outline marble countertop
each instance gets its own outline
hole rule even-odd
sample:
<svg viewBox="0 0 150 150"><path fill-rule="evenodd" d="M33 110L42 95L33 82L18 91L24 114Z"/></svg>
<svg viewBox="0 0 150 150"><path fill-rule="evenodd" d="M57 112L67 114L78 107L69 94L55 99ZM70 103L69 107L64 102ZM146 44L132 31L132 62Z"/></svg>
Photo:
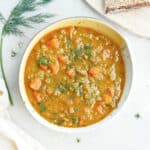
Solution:
<svg viewBox="0 0 150 150"><path fill-rule="evenodd" d="M103 150L150 150L150 99L149 95L150 91L150 40L138 37L128 32L99 15L86 5L83 0L54 0L50 4L43 8L43 12L51 12L56 14L56 17L50 18L46 23L35 26L35 29L24 29L25 33L25 37L20 38L12 36L5 38L4 43L3 50L3 54L5 70L9 85L13 98L14 102L14 106L9 108L10 115L14 122L23 129L36 139L48 150L78 150L82 149L91 150L91 149L98 150L102 149ZM73 134L61 133L48 129L37 122L29 113L22 102L21 97L19 93L18 82L18 78L19 66L21 62L22 57L24 53L25 49L33 36L40 30L45 27L49 24L60 19L68 17L73 17L76 16L84 16L93 17L110 24L124 35L128 42L132 56L134 72L133 85L129 96L125 105L121 111L110 121L104 124L95 130L84 133L75 133ZM0 0L0 10L6 17L10 13L11 7L12 9L18 0ZM16 57L12 58L10 53L14 49L17 53ZM141 117L138 120L135 116L136 113L139 113ZM77 142L77 139L80 139L80 142Z"/></svg>

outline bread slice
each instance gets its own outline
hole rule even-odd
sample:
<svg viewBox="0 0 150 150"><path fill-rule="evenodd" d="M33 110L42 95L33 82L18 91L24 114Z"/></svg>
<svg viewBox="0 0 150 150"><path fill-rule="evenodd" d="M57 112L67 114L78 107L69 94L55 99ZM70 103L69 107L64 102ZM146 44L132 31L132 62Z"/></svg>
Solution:
<svg viewBox="0 0 150 150"><path fill-rule="evenodd" d="M150 6L150 0L105 0L105 9L106 13L114 11L126 10L127 9L141 7L146 6Z"/></svg>

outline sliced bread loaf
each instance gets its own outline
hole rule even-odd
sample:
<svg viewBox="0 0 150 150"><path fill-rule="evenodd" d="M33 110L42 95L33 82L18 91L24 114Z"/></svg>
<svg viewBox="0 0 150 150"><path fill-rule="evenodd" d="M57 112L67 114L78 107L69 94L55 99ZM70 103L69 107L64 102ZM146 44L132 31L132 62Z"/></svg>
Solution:
<svg viewBox="0 0 150 150"><path fill-rule="evenodd" d="M150 6L150 0L105 0L105 9L106 13L114 11L126 10L127 9L141 7L146 6Z"/></svg>

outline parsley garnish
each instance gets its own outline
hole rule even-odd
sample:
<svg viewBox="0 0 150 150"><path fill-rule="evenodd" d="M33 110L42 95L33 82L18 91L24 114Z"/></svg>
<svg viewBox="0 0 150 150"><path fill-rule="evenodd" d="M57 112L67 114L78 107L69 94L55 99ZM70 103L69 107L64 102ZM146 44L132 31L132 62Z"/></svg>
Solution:
<svg viewBox="0 0 150 150"><path fill-rule="evenodd" d="M90 58L92 57L91 47L90 46L86 46L84 47L85 51L85 52L89 59Z"/></svg>
<svg viewBox="0 0 150 150"><path fill-rule="evenodd" d="M46 106L42 103L39 104L40 112L45 112L46 110Z"/></svg>
<svg viewBox="0 0 150 150"><path fill-rule="evenodd" d="M41 65L48 65L49 63L48 59L43 56L41 56L38 61L38 64Z"/></svg>
<svg viewBox="0 0 150 150"><path fill-rule="evenodd" d="M15 57L17 54L18 53L12 50L11 55L11 57Z"/></svg>
<svg viewBox="0 0 150 150"><path fill-rule="evenodd" d="M66 93L68 91L67 86L62 83L61 82L59 87L60 88L58 88L61 93Z"/></svg>
<svg viewBox="0 0 150 150"><path fill-rule="evenodd" d="M80 57L82 55L83 51L82 49L74 49L73 52L73 56L76 58Z"/></svg>
<svg viewBox="0 0 150 150"><path fill-rule="evenodd" d="M138 119L141 117L139 113L137 113L133 116Z"/></svg>
<svg viewBox="0 0 150 150"><path fill-rule="evenodd" d="M76 138L76 142L79 143L80 143L81 140L78 138Z"/></svg>
<svg viewBox="0 0 150 150"><path fill-rule="evenodd" d="M78 124L78 118L76 117L72 117L72 123L76 125Z"/></svg>

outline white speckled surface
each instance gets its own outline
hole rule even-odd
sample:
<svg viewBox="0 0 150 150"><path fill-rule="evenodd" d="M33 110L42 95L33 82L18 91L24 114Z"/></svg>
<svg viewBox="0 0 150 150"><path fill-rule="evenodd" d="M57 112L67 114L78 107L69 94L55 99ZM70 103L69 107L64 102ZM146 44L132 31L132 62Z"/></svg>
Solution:
<svg viewBox="0 0 150 150"><path fill-rule="evenodd" d="M56 132L46 128L41 125L36 121L32 117L26 109L23 103L19 94L18 85L18 75L19 67L25 48L30 40L35 34L37 32L49 24L55 21L66 17L81 16L85 16L94 17L99 19L105 21L104 17L100 16L91 9L81 0L53 0L53 2L46 7L43 11L47 11L54 12L58 15L54 18L50 19L46 24L36 26L35 30L28 29L24 30L26 35L26 37L19 38L11 36L6 38L4 42L4 56L3 54L5 69L6 73L13 98L15 105L9 109L12 118L16 124L22 128L39 141L48 150L84 150L82 149L91 150L91 149L98 150L150 150L150 100L149 96L150 86L150 40L145 39L137 37L129 33L122 29L118 26L111 23L117 30L121 31L127 40L130 47L133 60L134 73L134 77L132 89L129 97L125 106L115 118L95 130L86 133L68 134ZM0 11L4 13L6 17L14 5L15 5L17 0L0 0ZM15 58L10 58L11 50L15 49L19 52ZM17 44L20 40L24 43L22 49L18 49ZM137 119L133 116L137 113L141 114L141 119ZM76 143L76 138L81 139L80 143Z"/></svg>

